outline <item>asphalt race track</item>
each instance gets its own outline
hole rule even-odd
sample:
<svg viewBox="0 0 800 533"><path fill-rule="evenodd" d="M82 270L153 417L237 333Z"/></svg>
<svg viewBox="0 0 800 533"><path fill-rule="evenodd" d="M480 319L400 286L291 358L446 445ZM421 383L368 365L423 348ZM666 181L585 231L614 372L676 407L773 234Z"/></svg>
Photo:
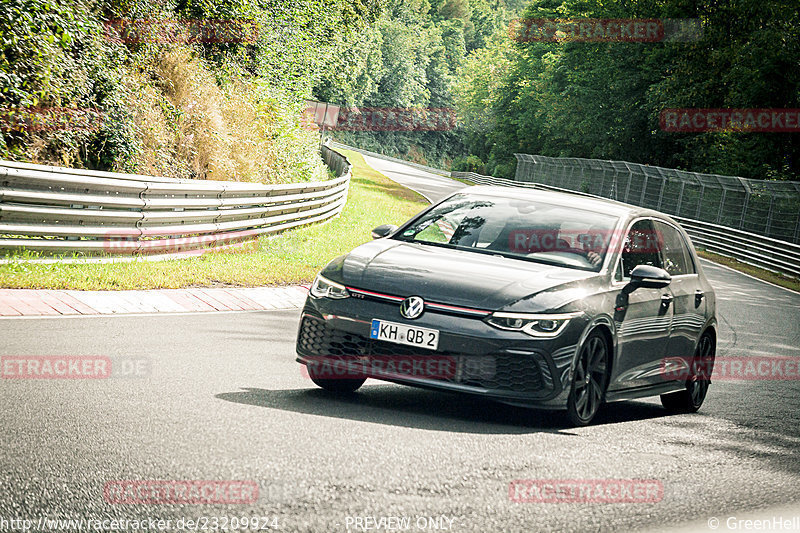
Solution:
<svg viewBox="0 0 800 533"><path fill-rule="evenodd" d="M205 517L264 517L284 531L390 531L388 517L408 518L409 531L503 532L664 530L671 527L707 532L716 517L725 531L728 516L800 517L800 380L715 381L699 414L667 416L657 399L607 405L590 428L566 429L553 414L504 406L470 398L370 381L355 395L339 399L314 387L294 361L294 344L299 312L277 311L106 317L0 319L0 356L60 355L128 358L127 374L104 379L44 380L0 380L2 467L0 471L0 520L49 518L96 519L169 519L178 531L177 521ZM718 296L719 337L718 357L783 356L800 357L800 295L705 262ZM259 485L255 503L222 505L108 503L103 486L117 480L249 480ZM663 485L663 497L655 503L522 503L509 500L510 482L523 479L652 479ZM422 182L429 179L409 167L386 169L391 178ZM456 187L438 176L422 190L434 198ZM371 159L381 169L385 162Z"/></svg>
<svg viewBox="0 0 800 533"><path fill-rule="evenodd" d="M464 183L395 162L364 155L365 162L398 183L418 192L433 203L437 202L455 191L465 187Z"/></svg>

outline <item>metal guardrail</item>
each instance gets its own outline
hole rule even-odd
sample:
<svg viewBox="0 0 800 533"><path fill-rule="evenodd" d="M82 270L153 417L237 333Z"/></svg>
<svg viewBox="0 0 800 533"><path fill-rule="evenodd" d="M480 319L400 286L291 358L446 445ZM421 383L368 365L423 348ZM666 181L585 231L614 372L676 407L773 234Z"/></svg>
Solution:
<svg viewBox="0 0 800 533"><path fill-rule="evenodd" d="M351 174L351 165L344 156L327 147L322 147L322 158L338 177L327 181L270 185L235 182L186 180L55 167L0 161L0 251L28 250L50 254L181 254L193 250L218 249L239 245L263 235L332 218L340 213L346 202Z"/></svg>
<svg viewBox="0 0 800 533"><path fill-rule="evenodd" d="M672 215L684 228L695 243L708 251L736 259L741 262L793 277L800 277L800 245L733 228L697 220ZM533 182L522 182L480 175L472 172L452 172L451 177L471 182L476 184L553 190L597 198L604 197L579 191Z"/></svg>
<svg viewBox="0 0 800 533"><path fill-rule="evenodd" d="M378 153L347 145L330 140L327 144L330 146L341 149L353 150L364 155L384 160L398 163L418 169L427 172L445 177L450 177L451 173L448 171L416 163L401 159L388 156Z"/></svg>
<svg viewBox="0 0 800 533"><path fill-rule="evenodd" d="M535 183L518 182L502 178L497 178L490 176L481 175L473 172L461 172L454 171L450 173L450 178L468 181L480 185L489 185L513 187L534 188L547 188Z"/></svg>

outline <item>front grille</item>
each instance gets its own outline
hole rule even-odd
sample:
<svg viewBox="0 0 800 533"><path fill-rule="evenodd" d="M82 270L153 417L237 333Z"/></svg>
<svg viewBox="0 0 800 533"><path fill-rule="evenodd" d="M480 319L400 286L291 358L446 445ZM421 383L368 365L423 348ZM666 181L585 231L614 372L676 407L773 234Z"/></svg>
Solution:
<svg viewBox="0 0 800 533"><path fill-rule="evenodd" d="M475 376L468 373L462 377L461 383L485 388L530 393L541 391L544 385L542 378L542 371L537 361L538 357L534 354L517 354L499 353L485 356L491 360L489 364L484 366L484 371ZM490 372L492 363L494 367L493 372Z"/></svg>
<svg viewBox="0 0 800 533"><path fill-rule="evenodd" d="M335 360L346 360L353 357L413 357L418 358L427 356L452 357L456 363L455 375L437 376L436 380L500 391L511 391L521 393L542 393L545 386L543 371L550 373L540 355L533 353L493 353L477 356L441 351L435 352L404 345L370 339L354 334L331 328L321 319L306 315L302 319L298 339L298 350L302 355L331 358Z"/></svg>
<svg viewBox="0 0 800 533"><path fill-rule="evenodd" d="M365 355L369 353L369 340L362 337L330 328L321 320L306 316L302 320L298 338L298 347L301 352L319 356L352 356Z"/></svg>

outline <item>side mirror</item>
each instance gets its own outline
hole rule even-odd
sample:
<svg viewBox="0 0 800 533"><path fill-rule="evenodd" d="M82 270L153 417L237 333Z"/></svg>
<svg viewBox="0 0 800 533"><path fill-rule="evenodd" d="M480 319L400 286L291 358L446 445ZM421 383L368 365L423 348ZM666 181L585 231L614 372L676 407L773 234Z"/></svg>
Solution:
<svg viewBox="0 0 800 533"><path fill-rule="evenodd" d="M375 239L383 238L397 230L399 226L388 224L384 224L386 225L381 225L373 229L371 233L372 238Z"/></svg>
<svg viewBox="0 0 800 533"><path fill-rule="evenodd" d="M638 265L631 271L631 280L629 284L632 290L639 288L663 288L668 286L671 281L671 276L663 269L649 265Z"/></svg>

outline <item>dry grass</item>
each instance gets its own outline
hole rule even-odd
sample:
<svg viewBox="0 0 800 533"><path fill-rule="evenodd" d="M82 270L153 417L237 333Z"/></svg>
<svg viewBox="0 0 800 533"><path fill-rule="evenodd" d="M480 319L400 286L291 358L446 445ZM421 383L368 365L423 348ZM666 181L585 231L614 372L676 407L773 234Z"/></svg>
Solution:
<svg viewBox="0 0 800 533"><path fill-rule="evenodd" d="M234 79L223 88L218 86L212 73L188 47L178 47L163 53L152 62L130 72L125 81L129 103L141 147L133 161L138 173L172 177L274 183L295 182L324 179L325 169L318 154L316 134L301 127L298 104L260 80Z"/></svg>
<svg viewBox="0 0 800 533"><path fill-rule="evenodd" d="M182 178L206 179L270 183L291 183L326 179L326 169L319 155L319 133L301 124L303 104L297 95L289 94L272 86L268 80L251 77L234 69L223 76L226 81L221 86L214 73L190 46L176 46L156 52L151 50L136 56L129 66L120 66L122 83L109 98L110 110L100 131L73 129L65 133L57 131L34 131L14 158L25 161L79 168L94 163L94 154L85 153L93 142L111 143L114 160L110 165L113 171L134 171L139 174Z"/></svg>
<svg viewBox="0 0 800 533"><path fill-rule="evenodd" d="M748 274L752 276L795 291L800 292L800 279L792 277L788 277L778 273L765 270L749 264L743 263L733 258L706 251L699 248L697 251L699 256L714 262Z"/></svg>
<svg viewBox="0 0 800 533"><path fill-rule="evenodd" d="M235 179L235 169L230 157L231 132L223 115L223 108L226 102L211 73L185 48L179 48L163 54L157 61L153 70L166 102L173 114L175 156L180 160L185 161L192 176L203 179Z"/></svg>

